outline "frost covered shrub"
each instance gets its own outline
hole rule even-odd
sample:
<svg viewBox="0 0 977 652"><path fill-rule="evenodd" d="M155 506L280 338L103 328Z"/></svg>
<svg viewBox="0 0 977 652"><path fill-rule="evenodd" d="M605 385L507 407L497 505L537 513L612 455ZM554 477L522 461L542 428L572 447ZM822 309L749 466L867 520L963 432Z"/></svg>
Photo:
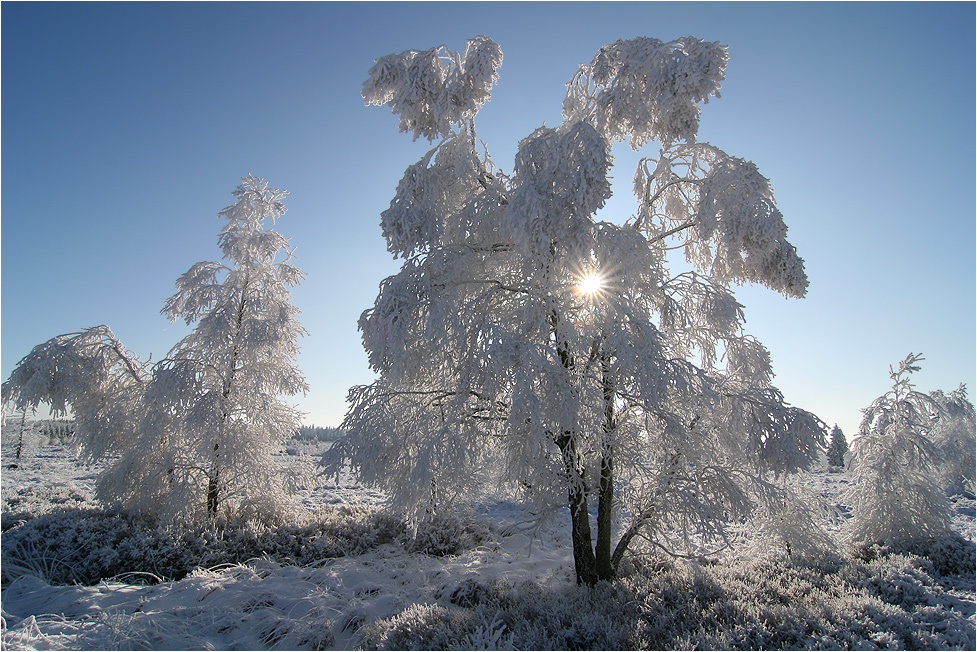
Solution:
<svg viewBox="0 0 977 652"><path fill-rule="evenodd" d="M1 512L0 529L4 532L37 517L50 513L59 513L84 508L90 508L97 503L88 487L71 482L61 485L52 485L37 483L30 483L10 491L4 491L0 505Z"/></svg>
<svg viewBox="0 0 977 652"><path fill-rule="evenodd" d="M886 545L877 544L858 547L854 551L857 557L870 563L878 559L893 555L910 555L925 559L935 573L944 576L956 576L973 580L975 573L975 561L977 561L977 549L975 549L975 542L967 539L954 532L942 536L926 540L919 539L909 542L897 542Z"/></svg>
<svg viewBox="0 0 977 652"><path fill-rule="evenodd" d="M38 575L51 584L94 584L108 578L136 579L152 577L179 580L196 568L209 568L225 564L241 564L253 559L267 558L283 564L304 566L328 559L361 554L383 545L392 544L413 552L436 555L457 554L476 545L491 535L486 528L461 519L447 518L410 530L404 521L386 512L351 509L341 509L320 515L315 522L271 528L242 527L210 528L190 532L157 526L149 521L116 513L90 510L48 515L33 519L5 533L2 541L3 583L25 574Z"/></svg>
<svg viewBox="0 0 977 652"><path fill-rule="evenodd" d="M5 584L23 574L34 574L52 584L91 584L126 573L143 573L166 576L177 575L173 571L186 563L174 537L162 530L156 530L117 514L88 510L41 516L5 533L0 546L2 553L2 579Z"/></svg>
<svg viewBox="0 0 977 652"><path fill-rule="evenodd" d="M641 572L629 578L640 603L641 619L648 625L644 646L677 647L684 641L697 641L700 648L717 649L858 648L893 645L900 648L937 649L956 647L967 649L974 644L974 633L965 613L954 611L956 601L939 602L939 598L922 610L918 605L931 601L925 596L942 596L940 582L921 569L918 559L898 558L869 565L834 557L803 561L771 557L709 567L673 566L669 573L656 576Z"/></svg>
<svg viewBox="0 0 977 652"><path fill-rule="evenodd" d="M472 549L484 541L491 538L492 534L488 526L469 517L464 517L454 514L437 516L427 521L419 523L407 545L408 550L435 556L451 556Z"/></svg>
<svg viewBox="0 0 977 652"><path fill-rule="evenodd" d="M366 649L872 649L888 647L903 649L973 649L975 638L972 622L973 604L947 592L933 567L924 559L910 555L893 555L867 563L835 556L805 561L774 557L707 564L636 559L622 568L622 578L593 587L558 585L545 588L533 583L483 585L470 580L442 588L436 595L438 604L414 605L397 616L365 626L360 643Z"/></svg>
<svg viewBox="0 0 977 652"><path fill-rule="evenodd" d="M462 649L459 644L473 627L474 618L472 612L456 608L452 609L438 605L414 604L396 616L371 626L364 632L362 646L366 649L389 650L419 650Z"/></svg>
<svg viewBox="0 0 977 652"><path fill-rule="evenodd" d="M939 574L946 576L957 575L965 577L969 576L973 580L977 563L977 548L974 541L966 539L956 533L952 533L933 542L926 554Z"/></svg>
<svg viewBox="0 0 977 652"><path fill-rule="evenodd" d="M944 419L945 413L933 399L913 389L909 376L920 368L916 363L923 359L917 354L910 354L899 365L898 370L891 368L892 389L876 399L865 409L858 436L853 440L851 463L854 478L851 487L841 498L852 508L848 537L853 546L908 543L933 539L949 534L951 509L949 501L937 480L937 471L943 462L942 454L930 438L932 429Z"/></svg>
<svg viewBox="0 0 977 652"><path fill-rule="evenodd" d="M367 649L562 649L566 650L627 649L629 636L624 615L624 601L617 596L618 590L614 585L603 583L593 587L564 586L556 589L544 589L533 583L508 584L500 583L489 587L475 584L465 584L463 592L451 591L449 603L471 604L471 609L453 605L414 605L397 616L376 622L364 630L361 645Z"/></svg>

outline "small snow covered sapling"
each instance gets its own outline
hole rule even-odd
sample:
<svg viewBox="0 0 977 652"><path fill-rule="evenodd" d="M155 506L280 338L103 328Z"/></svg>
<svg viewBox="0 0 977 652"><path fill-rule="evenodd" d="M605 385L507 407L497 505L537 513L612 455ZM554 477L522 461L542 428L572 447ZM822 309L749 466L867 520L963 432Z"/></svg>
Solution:
<svg viewBox="0 0 977 652"><path fill-rule="evenodd" d="M909 375L920 369L917 363L924 359L918 354L910 354L899 365L898 369L889 369L894 386L865 409L858 436L852 442L851 464L854 474L852 487L842 498L853 509L848 538L855 545L911 543L932 539L947 533L950 521L950 503L936 479L942 459L940 450L928 436L945 415L938 403L925 394L915 391Z"/></svg>
<svg viewBox="0 0 977 652"><path fill-rule="evenodd" d="M767 349L743 331L743 309L729 289L732 283L759 282L790 297L804 296L808 281L768 184L753 164L695 139L701 103L718 94L727 59L726 46L689 37L667 42L641 37L607 45L569 81L561 126L538 128L520 142L511 176L476 151L475 116L489 97L503 59L501 49L489 37L470 38L463 54L441 47L378 58L362 88L366 104L389 105L405 131L440 143L407 169L380 224L390 252L405 260L399 273L384 280L374 306L358 322L377 382L351 388L343 438L330 452L326 465L334 472L350 462L365 482L379 484L410 518L421 519L490 480L522 493L542 515L562 505L569 508L577 579L586 584L613 577L629 545L639 536L671 551L677 545L724 545L726 521L744 516L759 504L782 504L767 477L807 467L823 446L823 425L815 416L787 405L773 386ZM638 214L612 223L595 218L611 194L612 144L626 139L634 149L657 140L659 155L642 160L634 177ZM693 269L675 274L668 271L668 251L680 248ZM596 503L596 537L588 514Z"/></svg>
<svg viewBox="0 0 977 652"><path fill-rule="evenodd" d="M957 389L948 393L938 390L930 393L930 397L942 410L942 414L929 435L941 453L944 461L940 468L939 477L940 484L946 491L975 493L975 482L977 443L975 439L975 407L967 398L966 386L962 383Z"/></svg>

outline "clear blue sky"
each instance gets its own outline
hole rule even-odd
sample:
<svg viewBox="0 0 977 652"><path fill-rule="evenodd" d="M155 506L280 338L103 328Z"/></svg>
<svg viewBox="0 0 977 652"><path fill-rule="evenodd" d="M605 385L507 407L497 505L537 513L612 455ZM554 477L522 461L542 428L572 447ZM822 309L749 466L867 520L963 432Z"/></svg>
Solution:
<svg viewBox="0 0 977 652"><path fill-rule="evenodd" d="M973 398L975 379L975 3L620 3L240 3L2 3L2 374L5 379L29 348L57 334L105 323L137 354L160 359L187 330L158 314L179 276L196 261L217 259L218 213L243 175L250 172L291 193L278 230L291 239L307 279L293 294L309 332L299 362L312 388L299 405L317 425L339 425L348 386L372 381L356 328L359 313L373 304L380 280L398 270L380 234L379 219L406 167L429 147L399 132L389 109L363 106L359 90L374 57L441 44L460 50L469 36L486 34L503 46L504 62L493 99L478 115L477 129L498 164L510 171L517 141L544 122L558 124L566 80L606 42L643 35L667 40L690 34L729 45L730 61L721 97L705 108L699 138L756 163L771 183L812 283L806 300L786 300L765 288L740 288L749 330L768 346L785 398L854 434L863 407L889 387L888 367L914 351L926 356L917 387L926 391L968 384ZM630 186L635 156L618 145L615 195L601 219L623 219L634 209Z"/></svg>

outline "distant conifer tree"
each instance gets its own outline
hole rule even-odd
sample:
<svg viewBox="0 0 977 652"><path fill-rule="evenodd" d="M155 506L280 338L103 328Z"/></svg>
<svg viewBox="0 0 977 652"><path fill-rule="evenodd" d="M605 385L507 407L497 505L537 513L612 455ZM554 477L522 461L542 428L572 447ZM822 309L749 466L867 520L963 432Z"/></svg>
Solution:
<svg viewBox="0 0 977 652"><path fill-rule="evenodd" d="M830 441L827 453L828 464L832 467L843 467L845 464L845 459L849 449L847 441L844 434L836 423L830 433Z"/></svg>

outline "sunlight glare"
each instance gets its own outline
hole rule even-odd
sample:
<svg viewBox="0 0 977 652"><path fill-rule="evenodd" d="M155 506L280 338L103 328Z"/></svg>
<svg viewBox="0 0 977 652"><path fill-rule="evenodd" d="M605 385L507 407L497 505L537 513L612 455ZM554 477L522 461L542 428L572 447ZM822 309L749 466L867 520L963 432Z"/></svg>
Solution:
<svg viewBox="0 0 977 652"><path fill-rule="evenodd" d="M577 287L578 293L586 295L592 295L601 290L603 285L601 276L597 273L591 272L583 277Z"/></svg>

